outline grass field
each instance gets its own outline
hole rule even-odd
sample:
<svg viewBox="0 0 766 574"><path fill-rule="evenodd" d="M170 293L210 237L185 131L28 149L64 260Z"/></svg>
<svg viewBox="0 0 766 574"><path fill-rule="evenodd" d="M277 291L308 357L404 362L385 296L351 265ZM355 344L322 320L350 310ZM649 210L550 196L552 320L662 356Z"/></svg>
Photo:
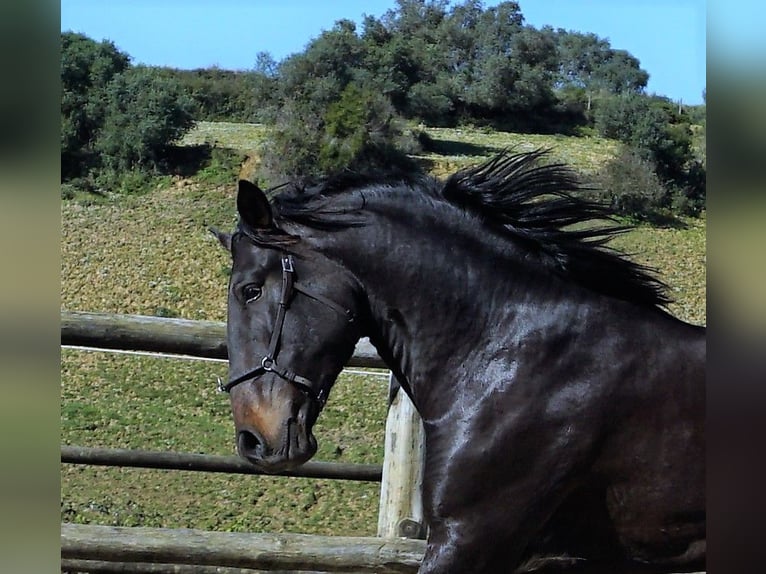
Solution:
<svg viewBox="0 0 766 574"><path fill-rule="evenodd" d="M234 223L234 175L230 186L202 183L211 180L166 181L157 191L138 197L121 196L62 201L61 309L170 316L224 321L228 257L207 230L209 224L229 229ZM374 535L377 519L378 485L348 482L61 465L61 520L119 525L136 525L278 532L283 531L346 535ZM64 349L62 353L61 402L62 442L68 444L222 454L234 454L233 430L226 397L215 392L214 377L226 375L226 364ZM320 447L316 460L379 463L382 457L387 387L385 376L347 373L341 377L316 429ZM670 311L694 323L705 323L705 219L670 228L642 227L619 238L617 245L658 270L669 285L676 300ZM439 146L428 158L437 174L483 159L503 147L551 147L555 158L570 162L581 171L594 171L616 151L616 143L598 139L501 134L474 130L428 130ZM254 149L264 134L263 127L233 124L201 124L184 140L188 143L212 142L243 150Z"/></svg>

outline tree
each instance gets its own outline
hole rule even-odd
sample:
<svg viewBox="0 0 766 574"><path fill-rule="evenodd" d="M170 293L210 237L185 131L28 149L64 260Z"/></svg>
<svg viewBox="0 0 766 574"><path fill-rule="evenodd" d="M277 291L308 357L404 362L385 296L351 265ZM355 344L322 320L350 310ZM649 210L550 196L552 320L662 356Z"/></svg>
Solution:
<svg viewBox="0 0 766 574"><path fill-rule="evenodd" d="M224 70L215 66L208 68L184 71L170 68L151 68L151 72L164 78L169 82L180 87L183 91L194 102L194 114L197 119L211 121L250 121L253 107L252 86L252 74Z"/></svg>
<svg viewBox="0 0 766 574"><path fill-rule="evenodd" d="M271 136L264 146L259 176L268 187L300 176L318 175L318 158L321 138L324 127L321 108L310 101L296 96L282 100L275 118L275 123Z"/></svg>
<svg viewBox="0 0 766 574"><path fill-rule="evenodd" d="M279 84L282 97L286 100L292 98L314 101L318 104L325 105L337 100L342 92L349 83L356 80L365 59L365 45L355 32L356 27L353 21L340 19L331 30L323 32L319 37L311 41L304 52L290 57L283 61L278 68Z"/></svg>
<svg viewBox="0 0 766 574"><path fill-rule="evenodd" d="M557 33L558 61L557 87L566 93L583 93L587 100L586 108L590 112L594 96L603 91L608 94L639 93L645 88L648 81L648 73L641 69L639 61L625 51L612 49L608 41L590 33L569 32L559 28Z"/></svg>
<svg viewBox="0 0 766 574"><path fill-rule="evenodd" d="M598 90L597 71L604 63L608 56L609 46L607 41L599 38L594 34L584 34L560 30L558 32L558 47L559 65L557 86L561 89L573 93L582 92L587 99L587 111L591 109L594 92Z"/></svg>
<svg viewBox="0 0 766 574"><path fill-rule="evenodd" d="M645 89L650 75L640 68L640 61L625 50L610 50L609 57L598 69L596 73L596 84L610 94L640 93Z"/></svg>
<svg viewBox="0 0 766 574"><path fill-rule="evenodd" d="M257 121L273 123L278 105L278 64L269 52L259 52L256 57L256 61L253 73L252 86L252 103L253 113L250 121Z"/></svg>
<svg viewBox="0 0 766 574"><path fill-rule="evenodd" d="M434 40L433 35L447 15L448 0L396 0L397 8L386 12L383 17L383 21L387 28L395 33L401 34L407 37L419 37Z"/></svg>
<svg viewBox="0 0 766 574"><path fill-rule="evenodd" d="M520 118L526 114L537 113L549 109L554 101L553 90L553 76L556 64L556 47L549 30L538 30L532 27L516 24L519 20L506 13L489 11L489 17L485 16L477 30L477 60L473 67L472 74L465 83L464 96L466 102L473 112L481 116L493 118L512 115Z"/></svg>
<svg viewBox="0 0 766 574"><path fill-rule="evenodd" d="M93 152L93 144L105 120L105 95L107 86L114 76L129 68L129 56L121 51L110 41L97 42L81 34L65 31L61 36L61 160L62 178L66 179L82 175L94 163Z"/></svg>
<svg viewBox="0 0 766 574"><path fill-rule="evenodd" d="M448 2L444 0L429 1L423 0L397 0L397 10L390 10L382 17L382 25L388 31L389 41L374 51L381 58L374 71L375 81L390 89L385 91L399 112L408 117L420 118L433 124L442 124L453 108L452 87L443 37Z"/></svg>

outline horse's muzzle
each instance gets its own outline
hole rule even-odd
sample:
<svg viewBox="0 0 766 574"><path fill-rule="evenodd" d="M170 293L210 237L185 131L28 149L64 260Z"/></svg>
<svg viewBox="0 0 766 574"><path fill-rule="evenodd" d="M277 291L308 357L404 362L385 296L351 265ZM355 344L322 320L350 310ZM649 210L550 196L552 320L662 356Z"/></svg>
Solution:
<svg viewBox="0 0 766 574"><path fill-rule="evenodd" d="M290 420L278 444L270 444L256 431L252 429L239 429L237 433L237 449L239 454L260 470L269 473L276 473L294 469L305 463L316 453L317 445L315 437L301 426Z"/></svg>

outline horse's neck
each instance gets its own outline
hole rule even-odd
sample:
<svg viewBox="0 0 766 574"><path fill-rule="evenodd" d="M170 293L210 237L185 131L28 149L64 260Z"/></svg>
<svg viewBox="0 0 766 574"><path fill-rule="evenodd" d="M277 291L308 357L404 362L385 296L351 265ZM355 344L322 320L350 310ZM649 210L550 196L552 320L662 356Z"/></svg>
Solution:
<svg viewBox="0 0 766 574"><path fill-rule="evenodd" d="M344 252L339 256L364 287L372 316L370 338L396 373L404 376L412 391L418 407L422 409L435 382L442 382L441 389L453 387L447 379L464 381L469 363L483 360L476 355L492 353L492 340L512 335L513 317L517 307L513 302L522 298L528 303L530 294L521 281L509 281L513 258L500 247L494 247L478 235L472 236L470 230L432 231L412 225L402 225L373 237L363 229L347 231L351 236L335 245Z"/></svg>
<svg viewBox="0 0 766 574"><path fill-rule="evenodd" d="M408 210L369 224L327 234L321 232L311 238L312 246L347 268L363 287L370 309L369 337L396 374L403 376L424 419L439 419L444 405L472 404L494 385L507 384L514 376L538 377L535 365L562 360L560 346L563 342L583 337L595 345L601 337L615 337L614 321L632 325L631 340L619 344L638 346L659 332L657 322L670 320L666 315L611 298L560 278L523 245L494 239L474 222L454 216L451 227L445 227L437 212L427 213L428 206L422 206L424 211ZM374 217L387 217L377 212Z"/></svg>

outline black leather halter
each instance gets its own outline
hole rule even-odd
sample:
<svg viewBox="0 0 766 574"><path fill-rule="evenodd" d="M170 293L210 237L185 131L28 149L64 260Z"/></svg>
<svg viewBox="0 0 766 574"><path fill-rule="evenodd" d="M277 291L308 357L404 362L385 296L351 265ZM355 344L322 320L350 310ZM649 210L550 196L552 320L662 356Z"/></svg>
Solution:
<svg viewBox="0 0 766 574"><path fill-rule="evenodd" d="M327 388L319 388L310 380L297 374L288 368L282 367L276 362L282 331L287 310L294 292L299 292L329 307L345 317L350 323L356 319L353 311L345 308L335 302L296 283L294 277L294 267L292 255L282 256L282 287L274 330L271 335L268 352L262 359L259 366L230 381L224 385L219 377L218 382L218 387L221 392L230 392L235 386L269 372L272 372L281 378L297 387L322 408L327 399Z"/></svg>

